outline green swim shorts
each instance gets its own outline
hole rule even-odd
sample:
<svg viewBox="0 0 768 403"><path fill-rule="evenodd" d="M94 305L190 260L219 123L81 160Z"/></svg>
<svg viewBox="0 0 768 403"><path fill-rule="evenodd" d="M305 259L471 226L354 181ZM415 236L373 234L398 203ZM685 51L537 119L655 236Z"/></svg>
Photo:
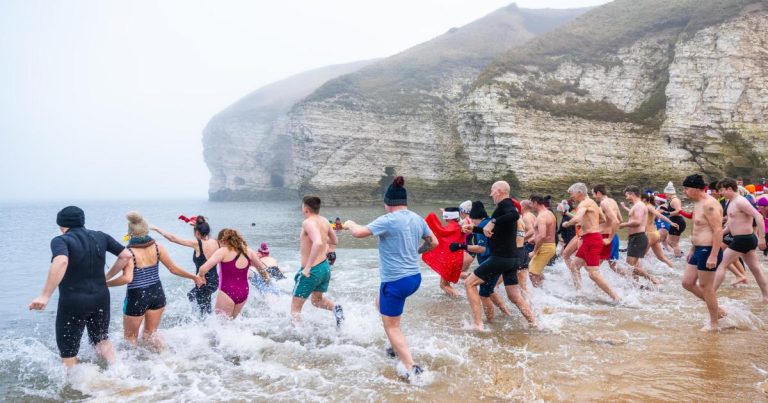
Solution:
<svg viewBox="0 0 768 403"><path fill-rule="evenodd" d="M293 296L305 299L309 298L309 297L312 292L327 292L331 276L330 266L327 260L325 260L310 269L310 277L305 277L300 269L294 277L295 283L293 292Z"/></svg>

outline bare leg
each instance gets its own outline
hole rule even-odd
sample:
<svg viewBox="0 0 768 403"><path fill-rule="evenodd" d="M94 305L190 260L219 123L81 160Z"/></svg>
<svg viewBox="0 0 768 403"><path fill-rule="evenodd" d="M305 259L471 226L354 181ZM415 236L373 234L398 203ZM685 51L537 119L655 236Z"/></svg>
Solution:
<svg viewBox="0 0 768 403"><path fill-rule="evenodd" d="M478 330L483 330L484 327L482 319L481 304L478 287L485 282L473 273L465 280L465 286L467 298L469 303L473 322L473 329Z"/></svg>
<svg viewBox="0 0 768 403"><path fill-rule="evenodd" d="M520 288L524 295L525 296L527 296L528 292L527 281L529 271L526 267L526 269L521 269L517 271L517 275L518 281Z"/></svg>
<svg viewBox="0 0 768 403"><path fill-rule="evenodd" d="M232 319L236 318L240 313L244 307L247 301L247 300L239 304L235 304L232 310Z"/></svg>
<svg viewBox="0 0 768 403"><path fill-rule="evenodd" d="M660 235L659 242L662 247L665 251L669 251L668 242L668 231L666 230L660 229L659 232Z"/></svg>
<svg viewBox="0 0 768 403"><path fill-rule="evenodd" d="M219 291L217 297L215 307L216 314L220 316L224 316L228 319L233 319L235 303L226 293Z"/></svg>
<svg viewBox="0 0 768 403"><path fill-rule="evenodd" d="M104 340L99 342L94 346L98 354L110 365L115 363L116 361L115 351L112 343L108 340Z"/></svg>
<svg viewBox="0 0 768 403"><path fill-rule="evenodd" d="M311 297L311 302L313 306L323 309L332 311L336 305L334 302L325 297L323 293L315 291L317 292L312 292Z"/></svg>
<svg viewBox="0 0 768 403"><path fill-rule="evenodd" d="M662 248L661 243L657 241L651 247L656 258L660 261L666 264L666 265L671 268L675 268L672 262L663 252Z"/></svg>
<svg viewBox="0 0 768 403"><path fill-rule="evenodd" d="M580 269L584 266L586 262L582 259L577 257L572 261L572 265L569 267L576 291L581 289L581 284Z"/></svg>
<svg viewBox="0 0 768 403"><path fill-rule="evenodd" d="M726 268L735 275L736 279L730 285L734 287L740 284L747 284L748 280L745 274L745 270L738 259L733 263Z"/></svg>
<svg viewBox="0 0 768 403"><path fill-rule="evenodd" d="M144 329L142 337L143 340L148 343L157 351L163 350L163 344L162 340L157 333L164 309L164 308L154 310L150 310L146 311L145 316Z"/></svg>
<svg viewBox="0 0 768 403"><path fill-rule="evenodd" d="M704 295L704 290L697 282L699 275L703 271L698 271L697 267L687 263L685 271L682 278L682 286L687 290L693 294L700 299L706 302ZM727 314L725 311L718 307L717 312L719 318L725 317ZM720 270L719 268L717 274ZM713 285L714 287L714 280Z"/></svg>
<svg viewBox="0 0 768 403"><path fill-rule="evenodd" d="M453 288L450 282L441 278L440 281L440 287L444 292L447 295L451 297L455 298L459 297L459 293Z"/></svg>
<svg viewBox="0 0 768 403"><path fill-rule="evenodd" d="M508 298L517 306L521 313L526 319L531 327L536 327L537 325L536 319L528 303L521 293L520 287L517 285L512 285L510 286L505 286L505 288Z"/></svg>
<svg viewBox="0 0 768 403"><path fill-rule="evenodd" d="M544 279L543 275L530 274L530 276L531 282L534 287L540 288L542 284Z"/></svg>
<svg viewBox="0 0 768 403"><path fill-rule="evenodd" d="M674 256L678 258L682 256L682 252L679 245L680 237L678 236L673 235L669 235L668 238L668 242L670 246L673 250L674 252Z"/></svg>
<svg viewBox="0 0 768 403"><path fill-rule="evenodd" d="M491 294L490 299L493 303L495 305L507 316L511 316L511 313L507 307L503 299L500 294L499 294L495 292Z"/></svg>
<svg viewBox="0 0 768 403"><path fill-rule="evenodd" d="M297 322L301 321L301 311L303 306L307 299L300 298L293 295L291 305L291 313L292 321Z"/></svg>
<svg viewBox="0 0 768 403"><path fill-rule="evenodd" d="M385 332L392 347L400 360L405 366L406 370L411 371L414 364L406 339L400 328L400 316L392 317L381 315Z"/></svg>
<svg viewBox="0 0 768 403"><path fill-rule="evenodd" d="M123 315L124 331L124 337L127 342L135 346L137 345L139 331L142 323L144 319L144 316L131 316Z"/></svg>
<svg viewBox="0 0 768 403"><path fill-rule="evenodd" d="M619 301L619 297L611 288L599 272L598 267L585 267L588 273L591 280L600 288L605 292L615 301Z"/></svg>
<svg viewBox="0 0 768 403"><path fill-rule="evenodd" d="M653 285L658 285L659 283L658 279L650 275L641 265L638 258L634 257L627 257L627 262L633 269L633 274L636 276L641 276L649 280Z"/></svg>
<svg viewBox="0 0 768 403"><path fill-rule="evenodd" d="M77 364L77 362L78 362L76 357L70 357L68 358L62 358L62 362L67 369L71 368Z"/></svg>
<svg viewBox="0 0 768 403"><path fill-rule="evenodd" d="M710 319L709 330L717 330L718 328L719 310L715 287L715 278L716 272L703 271L699 271L699 281L703 296L709 312Z"/></svg>
<svg viewBox="0 0 768 403"><path fill-rule="evenodd" d="M716 274L714 281L714 286L715 290L719 289L726 275L726 269L739 259L738 258L743 255L730 248L726 248L723 253L723 258L717 269Z"/></svg>
<svg viewBox="0 0 768 403"><path fill-rule="evenodd" d="M761 270L759 259L756 250L752 250L744 256L745 263L746 263L755 278L756 281L759 286L762 293L763 302L768 303L768 285L764 276Z"/></svg>

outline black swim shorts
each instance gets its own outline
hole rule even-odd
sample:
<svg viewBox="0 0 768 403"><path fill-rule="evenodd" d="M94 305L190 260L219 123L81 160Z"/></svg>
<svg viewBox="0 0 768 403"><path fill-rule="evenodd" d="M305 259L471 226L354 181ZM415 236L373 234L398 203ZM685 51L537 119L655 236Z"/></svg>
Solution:
<svg viewBox="0 0 768 403"><path fill-rule="evenodd" d="M758 245L758 240L754 233L753 234L743 235L736 235L732 236L732 240L728 247L728 248L740 253L747 253L751 251L756 249Z"/></svg>

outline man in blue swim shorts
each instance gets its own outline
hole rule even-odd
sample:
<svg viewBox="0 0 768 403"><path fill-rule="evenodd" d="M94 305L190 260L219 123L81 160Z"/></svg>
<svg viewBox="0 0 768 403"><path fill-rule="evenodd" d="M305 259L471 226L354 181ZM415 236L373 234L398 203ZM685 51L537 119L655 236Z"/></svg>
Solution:
<svg viewBox="0 0 768 403"><path fill-rule="evenodd" d="M381 283L377 303L382 318L384 329L393 350L390 354L397 356L403 364L407 372L404 377L407 381L421 373L422 369L414 363L405 338L400 328L401 316L403 312L406 299L417 291L422 281L419 266L419 255L432 249L437 246L438 241L429 228L423 218L407 209L407 194L402 176L397 176L384 195L385 210L388 212L364 227L350 220L344 223L344 228L349 229L355 238L364 238L370 236L379 236L379 251ZM421 239L423 244L419 246Z"/></svg>
<svg viewBox="0 0 768 403"><path fill-rule="evenodd" d="M693 227L691 238L692 247L687 258L687 265L682 280L683 287L705 302L709 312L710 322L703 330L713 331L718 329L718 320L727 314L718 307L715 284L717 270L723 255L722 250L723 229L722 225L723 211L720 203L705 191L705 183L701 175L695 174L685 178L683 185L686 196L694 202Z"/></svg>

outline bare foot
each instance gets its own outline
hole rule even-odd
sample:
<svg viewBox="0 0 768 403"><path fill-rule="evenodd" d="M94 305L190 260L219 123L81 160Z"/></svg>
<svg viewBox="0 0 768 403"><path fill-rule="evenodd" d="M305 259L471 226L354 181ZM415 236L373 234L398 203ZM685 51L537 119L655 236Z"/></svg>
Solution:
<svg viewBox="0 0 768 403"><path fill-rule="evenodd" d="M472 326L472 330L480 331L484 331L484 325L482 324L476 324Z"/></svg>
<svg viewBox="0 0 768 403"><path fill-rule="evenodd" d="M719 307L718 308L718 319L721 319L727 316L728 314L726 311Z"/></svg>
<svg viewBox="0 0 768 403"><path fill-rule="evenodd" d="M459 294L453 287L449 286L445 286L447 287L442 287L443 291L449 296L453 298L458 298L459 296Z"/></svg>
<svg viewBox="0 0 768 403"><path fill-rule="evenodd" d="M703 332L716 332L719 330L718 325L717 323L710 323L699 329Z"/></svg>
<svg viewBox="0 0 768 403"><path fill-rule="evenodd" d="M745 284L745 286L748 282L748 280L746 277L742 277L742 278L736 280L731 283L731 287L735 287L740 284Z"/></svg>

